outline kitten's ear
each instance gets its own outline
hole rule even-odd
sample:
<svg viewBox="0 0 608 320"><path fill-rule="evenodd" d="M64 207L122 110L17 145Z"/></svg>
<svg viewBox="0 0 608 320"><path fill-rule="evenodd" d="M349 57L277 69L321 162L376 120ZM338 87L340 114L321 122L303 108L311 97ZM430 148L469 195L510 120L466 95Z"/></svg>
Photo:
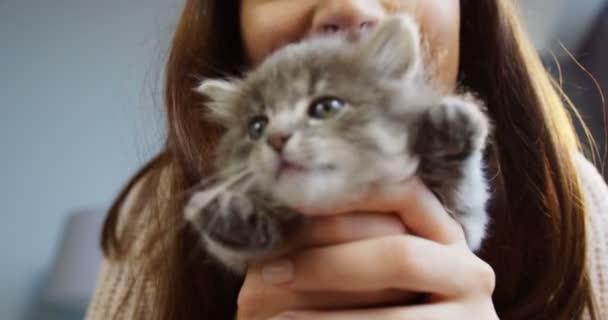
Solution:
<svg viewBox="0 0 608 320"><path fill-rule="evenodd" d="M395 78L401 78L418 68L421 59L420 46L420 37L417 24L412 17L405 15L395 15L385 19L366 37L362 39L360 50L364 60L368 61L372 61L373 66L383 75Z"/></svg>
<svg viewBox="0 0 608 320"><path fill-rule="evenodd" d="M231 81L214 79L210 79L206 80L203 80L199 86L194 90L197 92L205 96L209 99L206 105L208 109L208 115L210 119L223 125L228 125L233 117L234 119L234 110L235 106L233 101L237 91L237 85Z"/></svg>
<svg viewBox="0 0 608 320"><path fill-rule="evenodd" d="M237 86L233 81L214 79L208 79L202 81L195 91L207 97L210 101L217 102L224 102L231 99L237 91Z"/></svg>

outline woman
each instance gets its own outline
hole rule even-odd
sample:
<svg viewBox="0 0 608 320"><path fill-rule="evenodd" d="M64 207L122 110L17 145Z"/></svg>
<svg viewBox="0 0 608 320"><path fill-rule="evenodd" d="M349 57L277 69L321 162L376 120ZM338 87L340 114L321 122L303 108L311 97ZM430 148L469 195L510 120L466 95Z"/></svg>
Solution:
<svg viewBox="0 0 608 320"><path fill-rule="evenodd" d="M166 71L166 109L169 132L164 150L135 175L114 204L103 228L103 246L106 258L87 319L234 319L307 319L569 319L587 317L598 319L608 316L608 271L598 255L607 254L608 189L596 170L578 152L578 143L561 99L523 32L512 1L460 0L240 0L187 0L173 42ZM403 197L391 200L372 194L363 207L353 207L348 210L370 209L366 212L317 217L308 231L295 236L297 245L282 259L251 267L243 280L229 274L207 261L195 233L184 225L181 212L189 188L207 174L221 129L201 120L202 100L193 90L198 78L240 74L243 70L254 67L280 46L325 32L354 31L372 26L391 13L413 14L422 28L437 86L450 90L460 84L477 92L486 102L495 127L493 142L487 153L493 196L490 208L492 223L490 235L477 257L466 248L462 231L425 187L415 183L403 186ZM422 300L412 292L427 292ZM378 212L400 212L404 215L382 214Z"/></svg>

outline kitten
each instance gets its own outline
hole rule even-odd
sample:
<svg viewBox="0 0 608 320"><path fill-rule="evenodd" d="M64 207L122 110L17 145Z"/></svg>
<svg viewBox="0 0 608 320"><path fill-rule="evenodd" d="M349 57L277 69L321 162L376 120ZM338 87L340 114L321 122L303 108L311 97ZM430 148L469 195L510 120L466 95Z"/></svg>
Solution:
<svg viewBox="0 0 608 320"><path fill-rule="evenodd" d="M418 29L413 20L405 15L388 18L359 39L342 35L324 36L287 46L272 55L242 79L222 80L203 80L197 91L208 97L209 117L227 129L218 146L214 180L192 195L185 209L185 217L199 231L208 252L227 267L238 273L243 272L250 261L263 256L283 241L292 228L302 222L303 217L290 208L327 208L356 199L374 185L397 183L416 175L440 198L447 209L464 227L469 246L475 251L485 235L488 218L485 207L489 196L483 170L482 155L489 129L489 122L479 103L468 94L444 96L431 86L424 71Z"/></svg>

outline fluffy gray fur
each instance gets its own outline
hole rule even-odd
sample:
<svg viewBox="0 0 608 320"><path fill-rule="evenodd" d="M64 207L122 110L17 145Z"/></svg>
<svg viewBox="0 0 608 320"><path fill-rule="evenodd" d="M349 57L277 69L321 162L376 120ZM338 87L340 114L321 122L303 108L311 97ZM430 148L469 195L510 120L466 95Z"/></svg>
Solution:
<svg viewBox="0 0 608 320"><path fill-rule="evenodd" d="M468 94L442 95L430 85L423 68L418 29L413 20L406 16L395 16L387 19L366 35L358 38L341 35L324 36L287 46L272 55L261 65L241 79L220 80L214 79L204 80L197 90L207 97L210 118L225 127L226 131L219 145L215 165L216 175L193 194L185 209L185 216L199 231L208 252L233 271L243 272L252 260L262 257L283 241L291 229L305 218L289 208L326 208L357 199L373 185L388 185L417 175L440 198L447 209L463 226L470 246L475 251L486 234L488 190L483 168L482 155L489 129L489 122L479 103Z"/></svg>

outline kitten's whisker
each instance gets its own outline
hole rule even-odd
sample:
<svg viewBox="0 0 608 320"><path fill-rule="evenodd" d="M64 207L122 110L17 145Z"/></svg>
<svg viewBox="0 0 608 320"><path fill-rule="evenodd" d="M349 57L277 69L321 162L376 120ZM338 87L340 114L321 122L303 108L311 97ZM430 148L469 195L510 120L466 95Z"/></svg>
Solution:
<svg viewBox="0 0 608 320"><path fill-rule="evenodd" d="M251 188L256 180L254 174L252 173L248 178L248 179L238 186L238 191L243 192L245 192Z"/></svg>
<svg viewBox="0 0 608 320"><path fill-rule="evenodd" d="M231 176L238 173L243 170L247 169L247 165L235 165L214 173L202 179L196 184L191 188L202 188L209 185L214 183L216 180L226 176Z"/></svg>
<svg viewBox="0 0 608 320"><path fill-rule="evenodd" d="M226 187L230 187L239 182L243 179L249 177L247 176L253 173L253 171L248 169L245 169L233 175L222 184L226 186Z"/></svg>
<svg viewBox="0 0 608 320"><path fill-rule="evenodd" d="M238 166L234 166L218 172L216 172L202 179L198 182L190 187L180 192L173 194L171 198L164 199L160 201L165 203L180 197L187 197L192 195L196 190L203 189L210 187L218 182L217 180L224 176L229 176L237 174L241 174L243 171L247 170L247 165L242 165Z"/></svg>
<svg viewBox="0 0 608 320"><path fill-rule="evenodd" d="M206 207L220 195L243 179L251 175L252 171L245 169L222 182L204 190L192 194L185 208L186 209L185 213L187 219L193 219L199 210Z"/></svg>
<svg viewBox="0 0 608 320"><path fill-rule="evenodd" d="M198 184L205 184L213 180L218 179L222 177L230 176L239 172L247 168L247 165L233 165L233 166L225 168L219 171L214 172L206 177L204 177L200 180Z"/></svg>
<svg viewBox="0 0 608 320"><path fill-rule="evenodd" d="M213 187L216 194L208 198L212 199L219 194L218 192L225 190L238 183L244 180L245 178L245 182L238 186L239 191L242 189L247 190L254 180L253 171L251 170L247 170L244 166L237 168L240 170L231 170L235 172L229 179L222 183ZM193 248L186 258L186 262L191 262L199 256L199 250L201 250L204 256L209 256L202 241L200 241L195 248ZM182 230L190 227L190 222L187 217L183 216L178 226L178 232L181 232ZM196 228L193 228L194 232L199 233L202 232ZM246 188L242 188L243 185Z"/></svg>
<svg viewBox="0 0 608 320"><path fill-rule="evenodd" d="M246 191L250 189L253 185L256 179L253 175L249 177L249 179L244 182L240 187L240 188L242 191Z"/></svg>

